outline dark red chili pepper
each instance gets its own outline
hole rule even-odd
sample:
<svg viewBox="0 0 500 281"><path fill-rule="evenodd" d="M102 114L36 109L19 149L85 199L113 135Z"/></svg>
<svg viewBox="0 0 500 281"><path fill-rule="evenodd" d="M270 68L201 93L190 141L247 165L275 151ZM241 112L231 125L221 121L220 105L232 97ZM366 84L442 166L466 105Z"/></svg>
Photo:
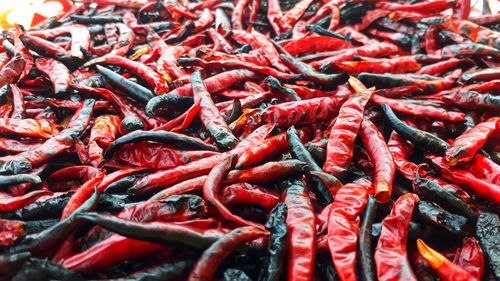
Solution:
<svg viewBox="0 0 500 281"><path fill-rule="evenodd" d="M160 187L172 185L187 179L206 174L227 155L227 153L216 155L174 168L156 172L144 177L133 185L129 190L130 193L134 194L143 194L148 192L157 191ZM268 134L274 126L270 125L265 125L256 130L249 136L238 144L230 153L237 153L239 156L251 146L258 142L262 141Z"/></svg>
<svg viewBox="0 0 500 281"><path fill-rule="evenodd" d="M483 252L480 245L478 240L473 237L467 237L463 239L463 246L457 252L453 261L453 263L463 269L471 275L481 281L484 271L485 264Z"/></svg>
<svg viewBox="0 0 500 281"><path fill-rule="evenodd" d="M328 173L332 174L337 177L341 175L347 170L352 159L353 152L352 148L362 122L364 108L373 93L373 89L361 89L356 89L357 93L347 100L342 106L336 121L331 130L327 146L327 153L326 160L323 166L323 170ZM351 86L355 83L360 83L356 78L350 78Z"/></svg>
<svg viewBox="0 0 500 281"><path fill-rule="evenodd" d="M58 61L54 59L50 58L39 58L35 60L35 65L37 69L50 79L52 83L54 88L54 92L59 95L66 93L68 89L70 82L70 74L68 69L65 65Z"/></svg>
<svg viewBox="0 0 500 281"><path fill-rule="evenodd" d="M307 53L315 53L319 51L325 52L326 51L331 51L340 50L344 48L348 48L352 47L349 43L344 40L339 39L334 37L326 36L317 36L313 37L308 37L297 39L293 39L289 40L284 43L281 43L284 49L288 53L293 56L300 55Z"/></svg>
<svg viewBox="0 0 500 281"><path fill-rule="evenodd" d="M222 202L226 205L232 206L251 205L259 206L266 209L270 209L276 206L279 202L279 198L274 194L258 186L246 183L237 183L227 186L223 187L221 194L221 198Z"/></svg>
<svg viewBox="0 0 500 281"><path fill-rule="evenodd" d="M403 195L395 202L389 215L383 219L381 232L375 252L374 257L376 265L378 279L387 280L418 280L413 272L410 265L407 254L407 243L408 227L415 205L420 201L417 195L410 193Z"/></svg>
<svg viewBox="0 0 500 281"><path fill-rule="evenodd" d="M238 141L229 129L215 106L205 85L201 77L200 72L194 72L191 78L191 83L193 90L194 101L196 102L200 101L200 110L198 114L204 126L217 144L221 149L226 150L234 148Z"/></svg>
<svg viewBox="0 0 500 281"><path fill-rule="evenodd" d="M362 72L381 73L393 73L397 74L400 73L413 72L417 71L421 68L417 61L412 57L400 57L392 59L376 59L364 61L343 61L336 63L336 66L342 69L350 74L357 74Z"/></svg>
<svg viewBox="0 0 500 281"><path fill-rule="evenodd" d="M237 228L221 237L218 241L211 245L202 255L192 270L187 280L191 281L202 280L208 280L212 279L220 263L233 251L245 243L266 235L267 233L255 227L249 226L245 227Z"/></svg>

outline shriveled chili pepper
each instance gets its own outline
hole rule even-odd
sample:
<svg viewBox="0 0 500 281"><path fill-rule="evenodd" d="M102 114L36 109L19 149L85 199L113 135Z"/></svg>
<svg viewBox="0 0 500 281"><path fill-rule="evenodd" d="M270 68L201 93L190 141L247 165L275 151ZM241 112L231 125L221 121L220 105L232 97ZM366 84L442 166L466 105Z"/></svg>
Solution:
<svg viewBox="0 0 500 281"><path fill-rule="evenodd" d="M361 269L361 275L363 279L367 281L376 280L376 275L375 266L372 255L373 248L372 245L372 239L371 235L373 222L374 222L377 209L377 205L375 197L369 195L366 204L366 206L362 215L358 233L359 238L359 242L357 248L360 254L359 261L359 266Z"/></svg>
<svg viewBox="0 0 500 281"><path fill-rule="evenodd" d="M118 133L119 127L121 120L118 116L114 115L103 115L96 118L92 127L90 134L88 147L89 151L89 157L91 162L94 167L98 167L103 160L103 152L115 139Z"/></svg>
<svg viewBox="0 0 500 281"><path fill-rule="evenodd" d="M467 237L463 239L463 246L456 253L454 258L453 263L462 268L471 275L480 280L484 272L484 268L485 264L483 252L479 242L476 238L472 237Z"/></svg>
<svg viewBox="0 0 500 281"><path fill-rule="evenodd" d="M408 227L414 207L419 201L419 197L412 193L408 193L400 196L394 204L390 214L382 220L382 229L375 252L374 257L376 265L378 279L387 280L399 280L403 278L407 280L417 280L417 279L410 266L408 259L406 247L408 231Z"/></svg>
<svg viewBox="0 0 500 281"><path fill-rule="evenodd" d="M315 220L311 201L308 195L305 184L300 180L293 179L281 183L285 189L284 202L287 206L287 212L286 223L288 231L288 245L289 249L288 264L288 276L289 280L312 280L315 262L316 242L316 235Z"/></svg>
<svg viewBox="0 0 500 281"><path fill-rule="evenodd" d="M443 157L437 157L432 159L431 163L432 167L438 171L442 177L450 181L458 184L464 187L469 190L476 195L492 201L493 202L500 202L500 190L497 185L489 183L481 179L476 178L470 173L464 170L457 168L449 166L446 161Z"/></svg>
<svg viewBox="0 0 500 281"><path fill-rule="evenodd" d="M500 121L500 118L494 117L489 119L484 122L478 124L474 127L466 131L456 139L451 146L447 149L446 154L446 160L450 166L462 165L472 160L474 156L482 147L487 140L490 135L496 130Z"/></svg>
<svg viewBox="0 0 500 281"><path fill-rule="evenodd" d="M208 280L212 278L220 263L234 250L246 242L251 241L262 236L266 235L266 233L258 228L250 226L246 227L237 228L223 236L206 250L197 262L189 275L187 280L191 281L198 280Z"/></svg>
<svg viewBox="0 0 500 281"><path fill-rule="evenodd" d="M390 200L392 189L392 183L394 179L396 170L395 164L389 149L382 135L375 125L372 122L365 118L362 122L360 132L361 139L371 159L375 166L374 185L374 192L377 202L387 202Z"/></svg>
<svg viewBox="0 0 500 281"><path fill-rule="evenodd" d="M498 226L500 222L498 215L492 213L484 212L479 217L476 226L476 234L480 243L481 247L485 254L486 260L490 270L495 278L498 278L500 275L500 262L498 259L498 250L495 245L498 245Z"/></svg>
<svg viewBox="0 0 500 281"><path fill-rule="evenodd" d="M209 133L220 148L225 150L232 149L238 142L236 138L229 129L217 110L201 77L200 72L194 72L191 78L191 80L193 91L193 96L196 103L199 99L201 102L200 106L199 116Z"/></svg>
<svg viewBox="0 0 500 281"><path fill-rule="evenodd" d="M417 248L419 252L431 267L437 272L441 279L446 280L479 280L470 274L466 271L454 264L449 260L438 252L434 250L425 244L422 240L418 239L417 242Z"/></svg>
<svg viewBox="0 0 500 281"><path fill-rule="evenodd" d="M369 181L367 186L365 183L360 184L354 183L346 184L338 191L332 204L328 219L328 230L327 239L334 266L341 280L356 280L356 255L359 224L359 218L364 209L368 199L368 194L370 187Z"/></svg>
<svg viewBox="0 0 500 281"><path fill-rule="evenodd" d="M392 110L388 105L382 104L381 106L387 120L397 133L408 140L417 145L425 148L439 155L443 155L448 147L449 147L448 143L429 133L409 126L407 125L399 119L397 117Z"/></svg>
<svg viewBox="0 0 500 281"><path fill-rule="evenodd" d="M301 141L298 133L296 129L292 125L287 131L287 138L289 150L293 157L301 161L305 162L310 170L315 171L321 171L321 167L317 164ZM333 202L332 192L319 180L313 177L314 191L317 195L319 197L319 201L325 205Z"/></svg>
<svg viewBox="0 0 500 281"><path fill-rule="evenodd" d="M365 89L360 90L342 105L336 121L331 130L327 146L327 153L326 160L323 166L324 171L332 174L337 177L341 175L347 170L352 159L352 146L357 135L362 122L363 113L365 106L373 93L373 89ZM350 78L350 83L361 83L354 78Z"/></svg>

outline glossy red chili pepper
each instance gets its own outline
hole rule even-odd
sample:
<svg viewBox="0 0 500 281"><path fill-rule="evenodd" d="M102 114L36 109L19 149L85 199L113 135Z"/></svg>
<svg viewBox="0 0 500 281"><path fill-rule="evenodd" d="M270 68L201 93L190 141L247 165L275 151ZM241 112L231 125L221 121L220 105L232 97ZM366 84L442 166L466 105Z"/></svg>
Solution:
<svg viewBox="0 0 500 281"><path fill-rule="evenodd" d="M385 141L383 136L377 128L372 122L365 118L361 124L360 135L362 142L375 166L374 185L374 193L378 202L386 203L390 200L392 191L392 184L395 176L396 170L395 164L388 146Z"/></svg>
<svg viewBox="0 0 500 281"><path fill-rule="evenodd" d="M462 165L471 161L474 156L482 147L486 142L488 138L500 125L500 117L494 117L489 119L484 122L480 123L464 132L463 134L456 138L452 145L447 149L446 154L446 160L450 166Z"/></svg>
<svg viewBox="0 0 500 281"><path fill-rule="evenodd" d="M328 231L327 238L332 260L340 280L357 280L356 273L357 241L360 216L367 202L370 186L370 182L363 182L361 183L352 183L344 185L337 193L335 197L335 201L332 203L328 217Z"/></svg>
<svg viewBox="0 0 500 281"><path fill-rule="evenodd" d="M378 279L383 280L418 280L413 272L410 265L407 254L407 244L408 226L415 206L420 200L416 194L408 193L400 196L393 206L390 214L383 219L381 232L375 252L374 256Z"/></svg>
<svg viewBox="0 0 500 281"><path fill-rule="evenodd" d="M454 258L453 263L464 270L477 279L481 280L484 272L484 268L485 264L483 251L477 239L473 237L467 237L463 239L463 244L462 248L458 249L456 253Z"/></svg>
<svg viewBox="0 0 500 281"><path fill-rule="evenodd" d="M288 245L289 249L288 262L288 280L312 280L314 271L316 247L316 231L313 207L305 185L301 180L289 180L282 183L286 189L284 197L284 202L287 207L287 212L286 223L288 231Z"/></svg>
<svg viewBox="0 0 500 281"><path fill-rule="evenodd" d="M326 160L323 166L324 171L338 177L344 173L348 168L353 156L353 147L354 141L357 135L362 122L364 108L373 93L374 89L365 89L360 91L356 89L357 94L354 95L345 102L340 109L337 119L330 132L330 136L328 141L327 148ZM354 78L350 78L351 85L354 83L361 83Z"/></svg>
<svg viewBox="0 0 500 281"><path fill-rule="evenodd" d="M336 63L336 66L342 69L350 74L357 74L362 72L383 73L400 73L413 72L417 71L421 68L417 61L413 57L409 56L407 57L400 57L392 59L376 59L365 61L343 61Z"/></svg>
<svg viewBox="0 0 500 281"><path fill-rule="evenodd" d="M96 118L90 132L88 147L89 156L91 164L95 167L99 167L103 159L103 152L115 139L118 134L121 118L115 115L103 115Z"/></svg>
<svg viewBox="0 0 500 281"><path fill-rule="evenodd" d="M451 167L447 164L445 159L442 157L436 157L432 159L431 164L440 174L443 178L457 184L462 186L471 192L475 194L480 197L490 200L494 202L500 202L500 190L496 184L492 184L476 177L468 171L453 167Z"/></svg>
<svg viewBox="0 0 500 281"><path fill-rule="evenodd" d="M446 280L480 280L473 276L463 269L454 264L445 257L425 244L422 240L418 239L417 242L417 248L419 252L422 256L427 262L437 273L441 279Z"/></svg>
<svg viewBox="0 0 500 281"><path fill-rule="evenodd" d="M480 154L476 154L468 164L466 169L476 177L485 180L488 182L495 184L500 185L500 166L492 160Z"/></svg>

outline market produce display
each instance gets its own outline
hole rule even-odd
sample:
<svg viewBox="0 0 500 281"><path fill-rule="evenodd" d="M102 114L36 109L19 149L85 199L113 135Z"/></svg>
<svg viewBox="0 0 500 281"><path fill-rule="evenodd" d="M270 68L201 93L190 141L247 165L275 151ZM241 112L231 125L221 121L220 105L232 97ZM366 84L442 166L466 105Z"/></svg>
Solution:
<svg viewBox="0 0 500 281"><path fill-rule="evenodd" d="M485 0L482 11L471 9L471 1L239 0L233 1L81 0L74 10L42 22L27 30L20 26L2 31L0 54L0 268L0 280L302 280L500 280L500 14L492 14Z"/></svg>

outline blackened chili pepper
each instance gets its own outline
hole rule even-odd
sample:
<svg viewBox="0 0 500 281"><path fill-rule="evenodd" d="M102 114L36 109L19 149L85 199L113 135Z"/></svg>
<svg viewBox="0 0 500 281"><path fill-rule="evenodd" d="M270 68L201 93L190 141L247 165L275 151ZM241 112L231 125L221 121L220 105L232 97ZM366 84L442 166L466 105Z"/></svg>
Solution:
<svg viewBox="0 0 500 281"><path fill-rule="evenodd" d="M206 250L197 262L191 272L187 280L191 281L200 280L210 280L213 276L219 265L233 250L245 243L256 239L265 235L266 233L258 228L249 226L250 227L245 227L237 228L223 236Z"/></svg>
<svg viewBox="0 0 500 281"><path fill-rule="evenodd" d="M444 230L452 234L459 235L463 235L465 232L465 225L468 220L464 217L451 213L441 208L435 204L429 201L421 200L417 205L415 212L418 217L424 221L431 224L435 225Z"/></svg>
<svg viewBox="0 0 500 281"><path fill-rule="evenodd" d="M448 143L429 133L409 126L404 123L397 117L389 106L382 104L381 106L387 121L393 128L398 134L407 139L418 146L430 150L430 151L439 155L443 155L448 147L449 147Z"/></svg>
<svg viewBox="0 0 500 281"><path fill-rule="evenodd" d="M267 249L268 249L268 253L265 258L264 262L265 266L261 269L258 280L261 281L269 281L279 279L282 273L284 264L284 257L288 248L288 232L286 224L287 210L286 205L282 203L278 203L270 213L266 222L265 227L270 233Z"/></svg>
<svg viewBox="0 0 500 281"><path fill-rule="evenodd" d="M498 232L500 221L498 215L492 213L484 212L479 217L477 221L476 228L476 234L478 238L486 257L487 263L495 279L500 278L500 263L498 249L499 238Z"/></svg>
<svg viewBox="0 0 500 281"><path fill-rule="evenodd" d="M139 102L146 103L150 100L155 96L151 91L144 87L127 79L122 76L115 73L107 68L97 65L96 68L105 78L107 80L118 89L120 89L124 92L128 94Z"/></svg>
<svg viewBox="0 0 500 281"><path fill-rule="evenodd" d="M295 158L306 163L309 169L313 171L321 171L321 167L317 164L305 147L301 141L298 133L296 129L292 126L287 131L287 139L290 152L294 158ZM333 198L331 193L328 188L319 180L313 177L314 191L317 195L320 202L325 205L333 202Z"/></svg>
<svg viewBox="0 0 500 281"><path fill-rule="evenodd" d="M110 143L104 154L104 158L109 158L122 146L129 143L133 143L141 141L152 141L162 143L167 143L171 145L183 147L188 147L192 149L199 149L213 151L217 151L214 147L205 143L199 139L176 133L160 131L135 131L121 137Z"/></svg>
<svg viewBox="0 0 500 281"><path fill-rule="evenodd" d="M12 280L16 280L18 281L25 280L29 280L33 278L43 278L61 280L70 280L81 281L85 280L79 273L66 269L47 260L32 258L26 262L26 263L17 273Z"/></svg>
<svg viewBox="0 0 500 281"><path fill-rule="evenodd" d="M415 178L413 182L413 186L418 195L431 200L446 208L465 217L469 220L473 222L477 220L478 214L473 210L461 199L452 193L448 191L437 182L431 179L425 178L420 176L418 172L415 173Z"/></svg>
<svg viewBox="0 0 500 281"><path fill-rule="evenodd" d="M68 217L49 228L41 232L27 236L16 246L10 249L13 252L17 252L28 251L35 255L44 255L46 250L50 249L60 243L73 231L78 222L76 215L82 212L90 211L96 207L99 197L97 192L93 192L95 193L82 205L75 211L74 215Z"/></svg>
<svg viewBox="0 0 500 281"><path fill-rule="evenodd" d="M290 55L286 54L280 54L280 57L287 66L294 71L303 75L307 79L313 82L324 85L331 86L337 83L342 79L343 75L341 74L326 74L320 73L311 68L310 66L305 63L301 62Z"/></svg>
<svg viewBox="0 0 500 281"><path fill-rule="evenodd" d="M368 196L366 206L361 217L361 222L359 228L358 234L359 240L358 244L357 249L359 253L359 266L361 273L362 280L367 281L372 281L376 280L376 274L375 267L372 255L373 250L371 232L372 234L372 225L374 222L377 209L377 205L376 200L373 196Z"/></svg>
<svg viewBox="0 0 500 281"><path fill-rule="evenodd" d="M168 281L173 281L183 276L185 276L194 265L196 263L192 260L188 259L182 259L174 262L170 262L162 264L157 266L149 267L146 269L136 272L125 277L120 279L131 281L133 280L138 281L154 280L161 281L159 280Z"/></svg>
<svg viewBox="0 0 500 281"><path fill-rule="evenodd" d="M206 88L199 72L194 72L191 78L191 80L193 91L193 96L196 103L199 99L201 102L199 116L204 125L219 147L225 150L232 149L238 141L233 135L220 115L209 95L207 88Z"/></svg>

